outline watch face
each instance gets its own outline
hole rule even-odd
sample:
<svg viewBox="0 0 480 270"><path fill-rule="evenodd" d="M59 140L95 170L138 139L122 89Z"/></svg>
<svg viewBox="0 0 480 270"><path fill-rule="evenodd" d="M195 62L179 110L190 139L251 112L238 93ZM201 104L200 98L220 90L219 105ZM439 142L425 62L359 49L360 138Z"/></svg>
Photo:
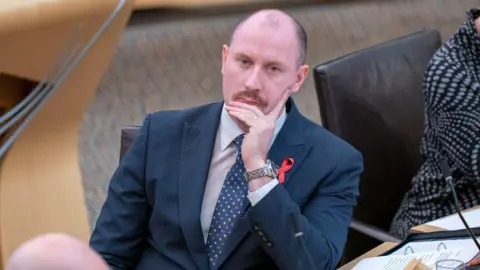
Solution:
<svg viewBox="0 0 480 270"><path fill-rule="evenodd" d="M274 178L277 178L278 174L277 169L275 165L272 161L268 160L267 166L268 165L270 171Z"/></svg>

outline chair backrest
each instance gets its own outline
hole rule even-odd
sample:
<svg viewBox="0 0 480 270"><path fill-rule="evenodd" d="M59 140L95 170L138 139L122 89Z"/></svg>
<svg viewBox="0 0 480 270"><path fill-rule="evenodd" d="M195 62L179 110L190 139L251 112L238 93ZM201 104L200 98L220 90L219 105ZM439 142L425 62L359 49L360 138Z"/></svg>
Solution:
<svg viewBox="0 0 480 270"><path fill-rule="evenodd" d="M120 155L120 160L122 159L127 152L129 148L130 148L139 132L140 128L140 126L127 126L123 128L122 127L121 134Z"/></svg>
<svg viewBox="0 0 480 270"><path fill-rule="evenodd" d="M317 66L314 71L314 77L321 113L322 122L327 129L356 147L364 156L365 170L361 177L359 201L354 214L355 219L388 231L392 219L400 204L403 197L410 187L410 181L421 165L422 159L418 149L424 128L424 109L422 89L423 76L426 66L436 50L441 46L440 32L432 30L425 30L392 40L342 57Z"/></svg>

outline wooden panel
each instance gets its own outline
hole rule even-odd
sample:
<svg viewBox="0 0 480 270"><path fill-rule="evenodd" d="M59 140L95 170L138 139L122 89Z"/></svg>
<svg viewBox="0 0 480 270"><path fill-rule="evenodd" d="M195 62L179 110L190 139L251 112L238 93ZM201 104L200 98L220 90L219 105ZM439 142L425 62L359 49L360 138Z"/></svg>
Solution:
<svg viewBox="0 0 480 270"><path fill-rule="evenodd" d="M4 263L15 248L25 241L37 235L49 232L65 232L87 242L90 234L82 182L78 161L78 150L77 146L79 127L85 110L104 72L109 64L120 37L131 13L134 0L128 0L126 5L112 24L94 45L86 56L53 94L23 131L3 159L0 169L0 239L1 259ZM85 44L113 10L118 1L110 0L38 0L37 2L49 2L58 5L51 9L53 17L64 7L67 13L54 20L49 19L48 23L14 24L2 5L0 0L0 25L4 25L4 20L13 27L15 31L0 27L0 72L34 80L38 80L46 74L62 44L68 37L77 21L84 21L84 27L80 40ZM24 7L26 17L32 15L31 9ZM37 10L44 16L48 16L48 9ZM22 17L18 9L14 9L17 17ZM35 0L25 1L35 5ZM69 6L80 7L77 11Z"/></svg>
<svg viewBox="0 0 480 270"><path fill-rule="evenodd" d="M79 47L89 40L113 8L114 0L97 1L99 3L92 4L93 0L86 1L78 0L38 0L40 4L36 3L37 9L41 11L48 10L49 5L40 5L44 3L57 3L56 7L51 10L53 14L43 14L47 11L35 13L31 12L31 8L26 7L14 11L16 20L12 20L13 15L1 17L5 12L1 12L4 6L0 6L0 39L0 54L2 61L0 61L0 72L6 72L13 75L29 78L37 81L43 78L52 68L53 61L59 54L69 41L73 40L78 42L77 46ZM72 38L74 29L81 26L76 39ZM74 14L72 8L77 6L82 7ZM22 15L18 13L24 11L25 20L18 20ZM91 11L96 7L103 12ZM5 28L9 24L15 31ZM30 23L19 23L23 21ZM37 17L32 15L37 13Z"/></svg>
<svg viewBox="0 0 480 270"><path fill-rule="evenodd" d="M135 7L133 7L137 10L149 9L154 8L183 8L204 7L222 5L238 5L256 3L275 2L275 0L136 0Z"/></svg>
<svg viewBox="0 0 480 270"><path fill-rule="evenodd" d="M23 31L40 28L46 26L58 24L70 20L77 20L86 16L94 14L98 14L105 15L111 11L113 2L110 0L93 2L92 0L81 1L79 0L23 0L19 1L5 0L0 0L0 33L4 34L9 33Z"/></svg>

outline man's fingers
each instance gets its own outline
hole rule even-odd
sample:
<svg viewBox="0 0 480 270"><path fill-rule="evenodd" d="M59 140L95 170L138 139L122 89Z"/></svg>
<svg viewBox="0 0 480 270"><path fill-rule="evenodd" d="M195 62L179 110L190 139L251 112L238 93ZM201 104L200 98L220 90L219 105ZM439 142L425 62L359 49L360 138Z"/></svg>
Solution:
<svg viewBox="0 0 480 270"><path fill-rule="evenodd" d="M228 112L236 112L241 114L250 119L251 119L255 120L259 118L259 116L253 112L247 109L235 107L226 106L227 113Z"/></svg>
<svg viewBox="0 0 480 270"><path fill-rule="evenodd" d="M277 104L268 115L276 119L280 116L284 106L290 95L291 90L289 89L291 88L287 88L284 92L281 98Z"/></svg>
<svg viewBox="0 0 480 270"><path fill-rule="evenodd" d="M241 102L232 101L231 103L230 101L230 107L236 107L246 109L253 112L254 113L259 117L264 116L264 113L257 107L253 105L248 104Z"/></svg>
<svg viewBox="0 0 480 270"><path fill-rule="evenodd" d="M245 123L248 127L252 127L254 118L253 120L250 116L248 116L244 113L238 111L234 111L232 110L227 112L234 117Z"/></svg>
<svg viewBox="0 0 480 270"><path fill-rule="evenodd" d="M226 108L227 112L234 111L244 114L251 117L256 116L258 117L258 115L250 110L244 108L228 106L227 104Z"/></svg>

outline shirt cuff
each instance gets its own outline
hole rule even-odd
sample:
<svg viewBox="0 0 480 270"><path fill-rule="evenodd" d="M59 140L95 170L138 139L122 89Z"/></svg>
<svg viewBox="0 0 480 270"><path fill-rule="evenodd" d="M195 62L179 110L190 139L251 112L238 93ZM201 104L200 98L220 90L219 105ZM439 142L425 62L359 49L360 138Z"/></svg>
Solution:
<svg viewBox="0 0 480 270"><path fill-rule="evenodd" d="M260 188L253 192L251 192L249 191L247 196L252 206L252 207L258 203L259 202L278 184L279 184L278 180L275 178Z"/></svg>

